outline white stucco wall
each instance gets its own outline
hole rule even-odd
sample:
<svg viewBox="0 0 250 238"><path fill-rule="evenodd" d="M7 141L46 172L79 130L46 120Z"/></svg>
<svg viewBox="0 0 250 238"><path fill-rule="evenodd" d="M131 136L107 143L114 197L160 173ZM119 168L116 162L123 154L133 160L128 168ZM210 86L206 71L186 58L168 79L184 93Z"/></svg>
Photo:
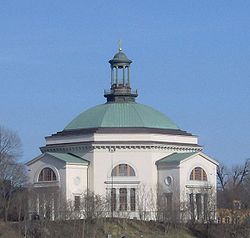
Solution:
<svg viewBox="0 0 250 238"><path fill-rule="evenodd" d="M171 165L167 166L161 165L163 166L159 166L159 172L158 170L159 176L158 174L160 190L165 193L173 193L173 198L179 201L180 187L179 188L180 178L180 170L178 165ZM165 184L165 180L168 176L170 177L172 181L171 185L167 185Z"/></svg>
<svg viewBox="0 0 250 238"><path fill-rule="evenodd" d="M140 184L144 184L147 186L152 186L152 179L153 175L152 170L152 152L138 149L132 149L134 150L126 149L117 149L113 152L111 152L108 149L104 150L94 150L94 168L93 172L94 182L94 189L95 193L102 194L106 193L106 187L105 181L111 181L111 171L116 165L121 164L129 164L135 170L136 176L134 177L121 177L120 180L124 180L139 181Z"/></svg>
<svg viewBox="0 0 250 238"><path fill-rule="evenodd" d="M94 191L94 179L93 174L94 176L93 169L94 171L93 154L94 156L93 150L90 150L86 152L81 151L77 152L77 151L73 153L79 156L84 159L84 160L89 161L88 169L87 173L88 172L87 182L88 182L86 190L87 189L88 189L92 191Z"/></svg>
<svg viewBox="0 0 250 238"><path fill-rule="evenodd" d="M163 192L173 192L173 197L175 201L189 198L185 195L191 191L188 186L196 185L194 186L204 185L204 182L198 181L190 181L189 178L190 173L194 167L201 167L206 171L208 178L208 182L216 190L216 165L207 156L200 154L182 161L179 165L162 165L157 168L156 162L161 159L175 152L187 152L200 150L203 148L190 145L191 144L197 145L197 136L192 136L153 134L100 134L95 134L63 137L47 138L47 145L60 144L60 148L64 146L63 153L71 152L70 146L75 146L73 152L84 159L89 161L89 165L71 164L67 164L61 161L48 156L44 156L29 166L31 170L30 173L31 183L35 183L36 171L40 171L45 166L53 167L58 173L60 180L59 185L63 193L68 200L74 200L74 196L81 196L88 188L96 194L105 196L109 193L111 188L137 188L138 190L142 187L156 192L159 185L163 190ZM135 170L136 176L126 177L112 177L111 174L112 169L119 164L128 164ZM172 185L167 187L163 180L169 176L172 178ZM74 144L74 142L87 142L92 141L88 144ZM156 204L156 196L150 200ZM175 143L169 147L169 143ZM183 143L188 145L183 147Z"/></svg>
<svg viewBox="0 0 250 238"><path fill-rule="evenodd" d="M87 175L88 171L88 166L84 165L76 164L67 164L66 167L66 196L67 200L74 200L74 196L81 196L87 189L87 182L88 180Z"/></svg>
<svg viewBox="0 0 250 238"><path fill-rule="evenodd" d="M143 134L139 133L138 134L134 133L133 134L127 133L115 133L117 134L109 133L93 133L95 134L77 135L65 136L61 136L47 137L46 140L46 145L57 144L69 143L90 142L114 142L121 141L119 142L137 141L141 143L144 142L157 142L174 143L178 143L197 144L198 140L197 136L183 135L162 134L144 133Z"/></svg>

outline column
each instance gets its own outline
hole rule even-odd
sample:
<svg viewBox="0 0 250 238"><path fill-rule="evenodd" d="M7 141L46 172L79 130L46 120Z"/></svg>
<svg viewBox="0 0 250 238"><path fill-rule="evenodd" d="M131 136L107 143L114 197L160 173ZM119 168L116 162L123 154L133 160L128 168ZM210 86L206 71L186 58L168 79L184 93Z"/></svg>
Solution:
<svg viewBox="0 0 250 238"><path fill-rule="evenodd" d="M123 86L125 86L125 66L123 66Z"/></svg>
<svg viewBox="0 0 250 238"><path fill-rule="evenodd" d="M197 220L197 207L196 194L193 194L194 208L194 219Z"/></svg>
<svg viewBox="0 0 250 238"><path fill-rule="evenodd" d="M114 69L112 65L111 68L111 88L114 83Z"/></svg>
<svg viewBox="0 0 250 238"><path fill-rule="evenodd" d="M201 196L200 200L201 198L201 219L203 220L205 216L203 215L205 214L204 207L204 194L201 193L200 197Z"/></svg>
<svg viewBox="0 0 250 238"><path fill-rule="evenodd" d="M51 201L51 220L53 221L55 218L55 204L54 193L52 193L51 198L52 198Z"/></svg>
<svg viewBox="0 0 250 238"><path fill-rule="evenodd" d="M127 69L127 78L128 86L130 86L130 66L128 66Z"/></svg>
<svg viewBox="0 0 250 238"><path fill-rule="evenodd" d="M57 191L57 216L58 214L59 218L63 216L62 215L60 211L62 209L60 209L62 205L62 198L63 200L62 195L60 191Z"/></svg>
<svg viewBox="0 0 250 238"><path fill-rule="evenodd" d="M117 203L116 211L120 211L120 197L119 188L116 188L116 195L117 193L116 200L116 205Z"/></svg>
<svg viewBox="0 0 250 238"><path fill-rule="evenodd" d="M35 202L36 206L36 212L38 215L40 211L39 210L39 204L40 206L39 201L39 193L37 193L36 196L36 204Z"/></svg>
<svg viewBox="0 0 250 238"><path fill-rule="evenodd" d="M44 193L43 196L43 217L46 218L46 198Z"/></svg>
<svg viewBox="0 0 250 238"><path fill-rule="evenodd" d="M127 211L128 211L132 210L129 208L131 208L130 203L130 188L127 188Z"/></svg>

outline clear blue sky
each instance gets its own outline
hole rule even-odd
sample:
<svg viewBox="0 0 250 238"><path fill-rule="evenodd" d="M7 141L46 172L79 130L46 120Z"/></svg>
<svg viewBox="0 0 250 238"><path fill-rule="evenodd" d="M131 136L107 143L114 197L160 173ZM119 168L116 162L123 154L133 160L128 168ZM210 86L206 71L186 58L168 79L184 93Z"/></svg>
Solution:
<svg viewBox="0 0 250 238"><path fill-rule="evenodd" d="M0 124L18 132L23 142L24 162L39 154L39 147L44 145L44 137L61 130L78 114L89 107L105 102L102 89L109 88L110 72L108 61L117 52L117 41L122 38L124 51L133 61L131 74L133 88L139 91L138 102L152 106L166 114L181 128L199 136L200 144L204 146L206 153L219 161L229 165L242 162L250 156L250 1L169 1L165 0L159 1L85 1L48 0L36 1L5 0L0 2Z"/></svg>

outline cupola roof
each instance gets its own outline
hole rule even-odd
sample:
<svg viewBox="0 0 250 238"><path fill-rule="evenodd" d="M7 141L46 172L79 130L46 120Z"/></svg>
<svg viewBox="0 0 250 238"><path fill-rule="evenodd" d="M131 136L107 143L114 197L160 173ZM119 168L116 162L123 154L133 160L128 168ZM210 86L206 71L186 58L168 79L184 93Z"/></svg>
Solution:
<svg viewBox="0 0 250 238"><path fill-rule="evenodd" d="M119 52L114 55L113 59L110 60L109 63L114 65L116 63L124 63L128 64L132 63L132 61L128 59L128 58L125 53L119 50Z"/></svg>

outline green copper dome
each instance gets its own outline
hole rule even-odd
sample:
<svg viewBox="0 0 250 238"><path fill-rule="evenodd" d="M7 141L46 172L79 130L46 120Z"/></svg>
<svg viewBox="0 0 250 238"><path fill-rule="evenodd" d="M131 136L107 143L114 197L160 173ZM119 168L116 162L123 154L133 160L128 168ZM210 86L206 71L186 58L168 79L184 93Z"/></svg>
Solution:
<svg viewBox="0 0 250 238"><path fill-rule="evenodd" d="M118 64L118 66L120 62L121 63L129 64L133 62L127 58L126 54L121 51L120 51L114 55L113 59L108 62L112 65Z"/></svg>
<svg viewBox="0 0 250 238"><path fill-rule="evenodd" d="M79 115L66 126L64 130L84 129L91 128L133 128L137 127L142 128L148 128L171 129L179 129L170 119L160 112L148 106L134 102L115 103L110 102L93 107L85 111Z"/></svg>
<svg viewBox="0 0 250 238"><path fill-rule="evenodd" d="M127 56L124 54L126 53L124 53L120 51L121 52L116 53L113 58L119 60L128 60Z"/></svg>

